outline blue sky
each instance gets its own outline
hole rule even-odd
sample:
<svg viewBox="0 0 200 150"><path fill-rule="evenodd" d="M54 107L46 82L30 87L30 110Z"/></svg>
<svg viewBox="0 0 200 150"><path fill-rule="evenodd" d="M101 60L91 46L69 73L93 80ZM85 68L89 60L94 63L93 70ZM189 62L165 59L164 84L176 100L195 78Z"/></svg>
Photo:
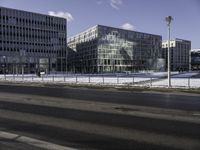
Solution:
<svg viewBox="0 0 200 150"><path fill-rule="evenodd" d="M13 8L46 14L56 15L68 18L68 36L71 36L88 28L97 24L119 27L133 30L155 34L162 35L164 41L167 37L167 27L164 18L169 15L173 16L174 20L172 23L172 38L180 38L190 40L192 41L192 48L200 48L200 0L0 0L0 6L8 7Z"/></svg>

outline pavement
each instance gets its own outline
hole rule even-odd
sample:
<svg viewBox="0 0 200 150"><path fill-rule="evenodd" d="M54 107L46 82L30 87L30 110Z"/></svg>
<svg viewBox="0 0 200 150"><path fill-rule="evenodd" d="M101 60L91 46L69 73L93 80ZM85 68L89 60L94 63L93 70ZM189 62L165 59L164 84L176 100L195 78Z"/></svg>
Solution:
<svg viewBox="0 0 200 150"><path fill-rule="evenodd" d="M0 148L3 150L28 150L47 150L51 149L56 150L77 150L69 147L66 147L59 145L44 141L36 139L30 137L22 136L18 134L15 134L3 131L0 131Z"/></svg>
<svg viewBox="0 0 200 150"><path fill-rule="evenodd" d="M3 150L44 150L39 148L37 147L36 147L26 144L19 142L18 142L11 140L4 139L0 139L0 149Z"/></svg>
<svg viewBox="0 0 200 150"><path fill-rule="evenodd" d="M0 145L5 149L12 150L13 148L17 149L29 149L27 146L38 149L51 149L54 147L73 149L80 149L119 150L145 149L149 150L172 149L195 150L200 149L200 104L199 95L183 94L158 93L117 91L102 89L97 90L93 89L79 88L39 87L8 85L0 85L0 141ZM1 135L3 133L18 135L17 141L8 139ZM30 140L33 142L26 142L19 140L22 137ZM29 143L37 143L35 146ZM8 143L12 140L12 144Z"/></svg>

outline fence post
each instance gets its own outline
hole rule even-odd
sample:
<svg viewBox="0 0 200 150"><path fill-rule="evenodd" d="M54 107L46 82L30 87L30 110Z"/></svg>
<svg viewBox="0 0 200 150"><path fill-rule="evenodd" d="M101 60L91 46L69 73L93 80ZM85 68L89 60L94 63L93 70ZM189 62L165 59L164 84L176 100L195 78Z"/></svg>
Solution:
<svg viewBox="0 0 200 150"><path fill-rule="evenodd" d="M66 82L66 78L64 74L64 82Z"/></svg>
<svg viewBox="0 0 200 150"><path fill-rule="evenodd" d="M190 88L190 78L188 78L188 88Z"/></svg>
<svg viewBox="0 0 200 150"><path fill-rule="evenodd" d="M33 80L33 73L32 75L32 82Z"/></svg>
<svg viewBox="0 0 200 150"><path fill-rule="evenodd" d="M90 82L90 74L89 76L89 84Z"/></svg>
<svg viewBox="0 0 200 150"><path fill-rule="evenodd" d="M52 80L54 83L54 75L52 75Z"/></svg>
<svg viewBox="0 0 200 150"><path fill-rule="evenodd" d="M76 85L78 81L78 79L77 74L76 76Z"/></svg>
<svg viewBox="0 0 200 150"><path fill-rule="evenodd" d="M117 76L117 84L119 84L119 76Z"/></svg>
<svg viewBox="0 0 200 150"><path fill-rule="evenodd" d="M150 79L150 87L152 87L152 76Z"/></svg>
<svg viewBox="0 0 200 150"><path fill-rule="evenodd" d="M104 76L102 76L103 83L104 85Z"/></svg>
<svg viewBox="0 0 200 150"><path fill-rule="evenodd" d="M6 80L6 74L4 72L4 80Z"/></svg>
<svg viewBox="0 0 200 150"><path fill-rule="evenodd" d="M133 78L133 85L134 83L134 76Z"/></svg>

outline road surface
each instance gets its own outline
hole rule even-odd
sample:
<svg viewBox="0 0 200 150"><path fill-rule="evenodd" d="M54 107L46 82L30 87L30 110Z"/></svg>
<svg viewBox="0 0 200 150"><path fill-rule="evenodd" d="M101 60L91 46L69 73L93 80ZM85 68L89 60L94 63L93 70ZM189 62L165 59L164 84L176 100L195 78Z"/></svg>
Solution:
<svg viewBox="0 0 200 150"><path fill-rule="evenodd" d="M42 87L7 85L0 85L0 131L12 133L22 136L30 137L36 139L76 149L122 150L143 149L152 150L159 149L165 150L172 149L189 149L193 150L200 149L200 99L198 95L161 93L135 92L130 92L101 89L97 90L93 89L75 88L56 88ZM28 146L26 145L19 145L25 143L17 143L15 147L7 147L10 145L5 143L3 137L0 142L0 146L5 146L5 149L11 149Z"/></svg>

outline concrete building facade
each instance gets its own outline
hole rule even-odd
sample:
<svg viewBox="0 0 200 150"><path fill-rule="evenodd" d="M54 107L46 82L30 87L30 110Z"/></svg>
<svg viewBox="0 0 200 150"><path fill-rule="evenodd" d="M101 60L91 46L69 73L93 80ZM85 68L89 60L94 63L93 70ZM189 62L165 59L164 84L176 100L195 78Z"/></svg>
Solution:
<svg viewBox="0 0 200 150"><path fill-rule="evenodd" d="M181 39L177 39L177 38L175 39L170 41L171 63L171 71L187 71L191 69L191 56L190 52L191 48L191 41ZM163 58L165 58L166 64L166 69L167 71L168 53L167 55L168 49L168 40L164 41L162 43Z"/></svg>
<svg viewBox="0 0 200 150"><path fill-rule="evenodd" d="M73 72L92 73L115 72L131 71L144 70L158 70L162 68L164 62L162 58L162 52L161 50L162 36L144 33L117 28L100 25L97 25L93 27L68 39L68 67L69 71Z"/></svg>
<svg viewBox="0 0 200 150"><path fill-rule="evenodd" d="M38 70L43 70L47 72L54 71L66 71L66 61L67 53L66 49L67 45L67 28L66 19L62 18L56 17L35 13L18 10L8 8L0 7L0 73L32 73Z"/></svg>

